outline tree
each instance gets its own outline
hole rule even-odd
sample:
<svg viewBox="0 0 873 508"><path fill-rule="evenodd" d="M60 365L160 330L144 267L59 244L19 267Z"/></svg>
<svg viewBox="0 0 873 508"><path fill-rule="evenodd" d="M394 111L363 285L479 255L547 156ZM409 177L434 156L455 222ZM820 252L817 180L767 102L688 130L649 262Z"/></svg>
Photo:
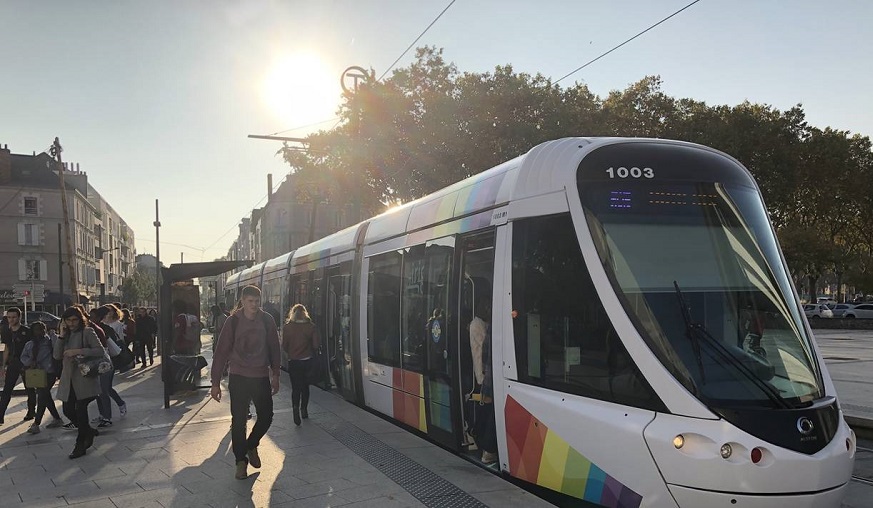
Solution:
<svg viewBox="0 0 873 508"><path fill-rule="evenodd" d="M122 302L134 305L142 305L157 303L156 292L156 283L154 275L150 273L137 268L130 276L125 279L122 285Z"/></svg>
<svg viewBox="0 0 873 508"><path fill-rule="evenodd" d="M819 129L807 124L802 104L782 111L765 104L711 105L689 98L672 98L663 92L660 76L648 76L601 99L580 83L563 89L547 77L516 72L508 63L483 73L461 72L444 58L442 48L418 47L415 61L381 81L371 80L353 93L346 93L340 112L344 125L310 136L309 151L284 150L285 159L299 178L299 188L317 210L318 202L353 203L361 211L360 220L396 203L413 200L517 156L543 141L568 136L634 136L663 137L695 142L724 151L742 162L755 177L795 278L805 280L815 294L818 279L833 272L839 280L864 282L873 265L864 260L873 259L873 152L868 138L829 128Z"/></svg>

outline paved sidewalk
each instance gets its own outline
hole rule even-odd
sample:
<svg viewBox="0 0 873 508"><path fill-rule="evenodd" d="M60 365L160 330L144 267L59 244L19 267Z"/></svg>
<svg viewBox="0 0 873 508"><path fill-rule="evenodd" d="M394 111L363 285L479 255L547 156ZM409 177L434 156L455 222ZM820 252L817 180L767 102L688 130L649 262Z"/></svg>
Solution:
<svg viewBox="0 0 873 508"><path fill-rule="evenodd" d="M222 404L209 399L206 390L193 391L164 410L159 362L152 366L117 375L115 385L129 407L126 417L115 416L115 424L99 434L86 456L72 461L67 456L74 446L75 432L49 428L34 436L25 432L30 422L22 422L26 404L23 395L13 398L4 425L0 427L0 507L46 508L81 504L90 508L117 507L256 507L268 506L299 507L342 506L358 507L449 506L444 479L460 489L449 493L459 500L468 494L467 502L455 506L552 506L494 475L330 394L313 387L309 420L296 428L291 419L288 375L283 376L281 389L275 398L275 422L259 447L263 467L259 470L249 467L250 477L243 481L234 479L234 461L230 446L229 398L225 389ZM436 486L432 475L426 484L403 482L406 489L386 475L386 464L370 463L353 450L381 448L381 456L416 471L428 470L439 475L442 494L421 489ZM92 416L96 416L96 404L91 404Z"/></svg>

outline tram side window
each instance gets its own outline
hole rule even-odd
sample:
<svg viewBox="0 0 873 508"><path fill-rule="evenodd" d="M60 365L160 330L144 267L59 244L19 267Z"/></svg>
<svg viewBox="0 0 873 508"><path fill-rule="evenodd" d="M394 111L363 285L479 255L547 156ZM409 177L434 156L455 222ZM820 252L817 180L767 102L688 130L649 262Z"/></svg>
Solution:
<svg viewBox="0 0 873 508"><path fill-rule="evenodd" d="M400 366L401 346L400 321L402 253L396 252L390 252L370 258L370 264L368 280L367 315L368 345L368 353L370 361L391 366Z"/></svg>
<svg viewBox="0 0 873 508"><path fill-rule="evenodd" d="M427 293L425 246L423 244L410 247L404 255L403 286L402 345L402 368L422 373L424 354L424 349L427 344L425 338L425 324L431 314L428 310Z"/></svg>
<svg viewBox="0 0 873 508"><path fill-rule="evenodd" d="M639 371L615 331L598 297L584 262L569 213L515 221L513 227L512 287L513 309L518 313L513 322L519 381L592 398L649 409L663 410L663 405Z"/></svg>

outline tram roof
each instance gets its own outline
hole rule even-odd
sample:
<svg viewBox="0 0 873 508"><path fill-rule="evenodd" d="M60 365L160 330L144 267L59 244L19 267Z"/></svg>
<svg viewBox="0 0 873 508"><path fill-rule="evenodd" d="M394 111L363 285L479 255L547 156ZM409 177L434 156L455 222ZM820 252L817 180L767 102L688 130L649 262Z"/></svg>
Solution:
<svg viewBox="0 0 873 508"><path fill-rule="evenodd" d="M266 262L261 262L247 269L240 272L239 283L241 285L256 284L263 268Z"/></svg>
<svg viewBox="0 0 873 508"><path fill-rule="evenodd" d="M295 266L300 264L307 263L313 260L325 258L355 249L358 231L366 221L351 226L311 243L300 247L293 254L293 259L291 264Z"/></svg>
<svg viewBox="0 0 873 508"><path fill-rule="evenodd" d="M436 224L467 216L480 211L501 206L513 200L550 193L564 188L569 178L575 179L575 171L580 150L593 142L592 138L564 138L539 144L524 154L458 182L436 192L387 211L371 220L366 234L365 243L370 244L398 235ZM605 141L617 138L598 138ZM568 172L568 168L572 168L572 176Z"/></svg>
<svg viewBox="0 0 873 508"><path fill-rule="evenodd" d="M268 274L272 273L276 271L282 271L287 269L290 261L292 257L296 251L291 251L280 256L266 261L264 266L263 273Z"/></svg>

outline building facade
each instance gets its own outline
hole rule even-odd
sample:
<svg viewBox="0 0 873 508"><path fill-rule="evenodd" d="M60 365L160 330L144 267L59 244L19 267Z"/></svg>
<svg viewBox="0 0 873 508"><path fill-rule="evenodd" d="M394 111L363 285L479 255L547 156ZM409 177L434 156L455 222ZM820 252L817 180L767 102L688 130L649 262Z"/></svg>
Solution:
<svg viewBox="0 0 873 508"><path fill-rule="evenodd" d="M67 250L63 228L64 222L57 163L46 153L28 155L14 154L5 146L0 148L0 230L6 234L0 235L0 306L23 305L15 296L13 289L29 286L37 293L35 308L57 313L74 301L95 305L104 300L112 301L121 299L120 286L132 269L134 237L129 227L88 182L87 174L70 164L64 171L71 241L73 245L72 255ZM71 296L69 269L75 270L78 296Z"/></svg>

